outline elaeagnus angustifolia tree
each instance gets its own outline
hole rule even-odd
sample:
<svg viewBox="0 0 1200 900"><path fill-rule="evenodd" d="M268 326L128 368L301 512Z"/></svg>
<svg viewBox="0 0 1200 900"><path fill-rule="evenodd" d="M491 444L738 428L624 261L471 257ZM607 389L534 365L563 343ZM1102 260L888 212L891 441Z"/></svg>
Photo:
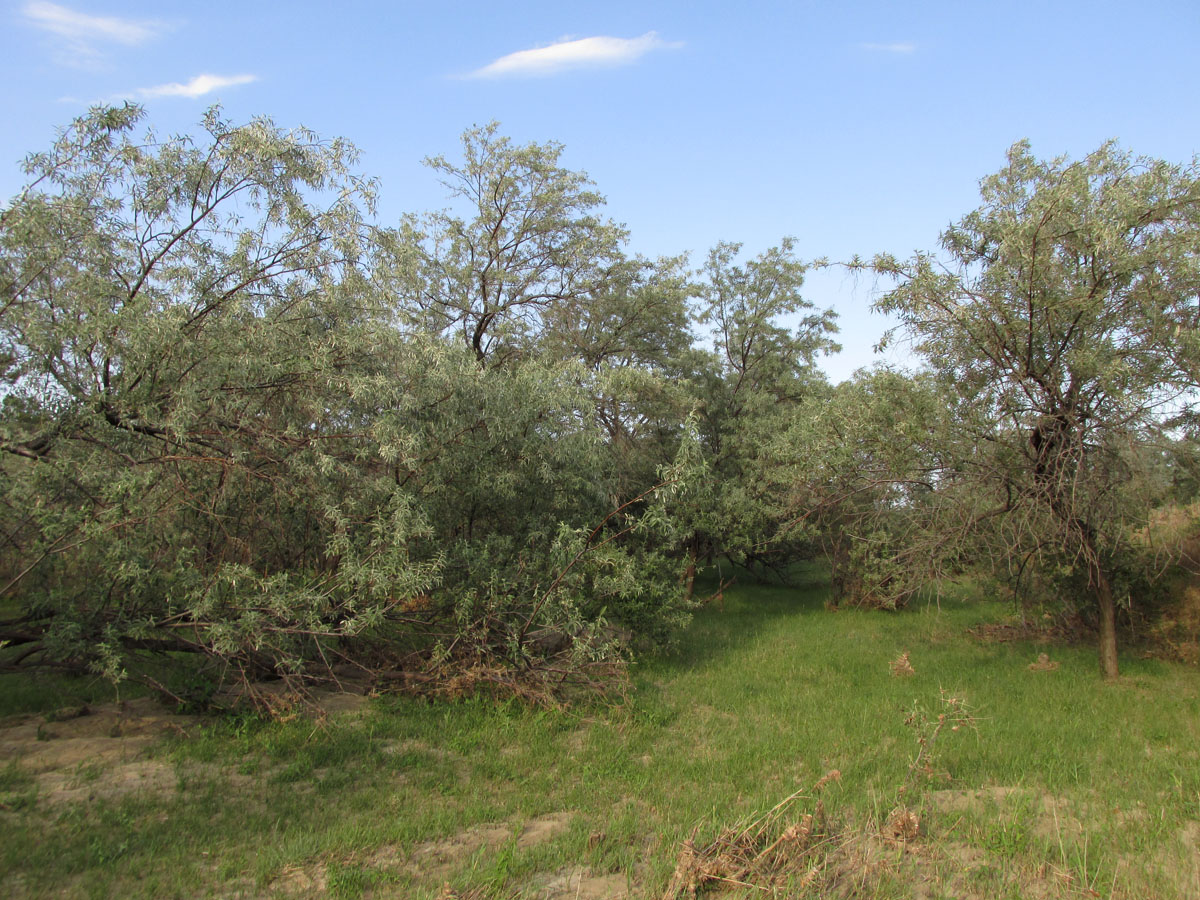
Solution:
<svg viewBox="0 0 1200 900"><path fill-rule="evenodd" d="M960 519L964 527L988 530L994 556L1073 575L1098 624L1100 665L1107 678L1118 674L1116 619L1118 604L1134 601L1117 585L1115 574L1129 569L1131 531L1146 520L1153 498L1129 488L1148 455L1138 451L1190 403L1196 383L1200 284L1200 174L1197 167L1132 156L1111 143L1077 161L1036 159L1026 142L1011 147L1005 167L981 182L982 206L942 233L943 259L923 254L907 261L877 256L874 269L896 277L900 284L881 299L878 307L898 317L957 412L957 453L943 488L961 487L978 512Z"/></svg>
<svg viewBox="0 0 1200 900"><path fill-rule="evenodd" d="M681 414L658 450L617 472L612 429L599 424L602 375L580 354L550 351L546 324L569 304L628 308L612 292L663 289L668 304L685 302L671 275L656 278L619 254L620 231L595 219L586 180L557 166L557 146L514 148L488 128L467 133L464 166L431 163L475 209L474 218L434 215L431 234L370 224L375 186L353 173L354 148L261 119L236 127L211 110L195 135L138 138L139 108L98 108L63 132L50 151L28 158L29 186L0 213L0 474L3 478L0 665L86 668L118 679L151 652L166 660L182 650L209 660L217 678L281 675L298 681L343 661L407 667L530 667L548 643L576 645L567 668L605 654L605 617L655 632L685 609L671 551L671 504L695 470Z"/></svg>
<svg viewBox="0 0 1200 900"><path fill-rule="evenodd" d="M211 110L197 136L136 138L140 109L98 108L63 132L50 151L26 159L30 184L2 213L0 236L0 339L3 343L5 594L22 600L0 636L17 649L13 661L46 659L120 675L133 651L199 650L244 673L297 673L321 645L377 625L392 602L430 586L435 559L411 560L408 540L424 533L428 524L383 475L362 465L363 425L346 387L378 367L374 356L387 335L355 284L373 186L353 175L354 148L301 131L283 131L264 118L235 128Z"/></svg>
<svg viewBox="0 0 1200 900"><path fill-rule="evenodd" d="M520 643L533 629L583 635L579 621L606 617L638 634L662 632L684 609L665 531L629 526L653 506L655 484L680 481L659 471L673 466L687 437L690 399L675 378L690 347L687 283L679 260L648 262L622 253L625 230L601 216L603 200L585 176L561 166L561 144L514 144L492 124L465 132L459 158L435 157L426 161L449 191L449 208L423 216L408 216L397 228L381 231L373 282L382 293L403 300L396 319L409 341L437 346L437 363L424 366L431 379L447 372L444 389L417 403L412 394L395 398L395 410L380 417L381 428L394 426L404 483L432 520L445 564L434 606L490 626L478 632L480 642ZM572 562L580 541L593 547L579 563ZM550 596L526 606L553 585Z"/></svg>
<svg viewBox="0 0 1200 900"><path fill-rule="evenodd" d="M689 519L689 547L693 560L725 556L739 563L772 565L792 561L785 545L791 536L778 531L791 512L779 487L784 479L785 458L772 451L776 436L790 425L797 405L826 384L817 364L818 356L839 349L831 337L836 331L836 313L818 309L800 293L807 266L796 254L794 241L786 237L779 245L743 262L740 244L722 243L712 249L700 274L701 322L711 329L713 351L700 381L702 434L712 474Z"/></svg>

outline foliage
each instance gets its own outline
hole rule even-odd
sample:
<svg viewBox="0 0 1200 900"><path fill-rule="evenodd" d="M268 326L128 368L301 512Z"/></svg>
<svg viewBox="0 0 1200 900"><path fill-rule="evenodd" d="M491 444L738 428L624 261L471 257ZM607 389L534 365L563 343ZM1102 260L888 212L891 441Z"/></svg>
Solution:
<svg viewBox="0 0 1200 900"><path fill-rule="evenodd" d="M774 453L787 462L789 520L784 529L811 532L832 564L833 604L893 609L904 606L934 575L943 574L952 564L949 552L930 553L931 547L940 546L938 482L947 463L945 455L952 419L943 397L930 377L882 369L861 372L834 388L812 394L799 405L789 427L776 436Z"/></svg>
<svg viewBox="0 0 1200 900"><path fill-rule="evenodd" d="M1 624L5 665L44 664L89 668L119 680L142 653L199 652L213 659L216 678L279 675L300 681L345 659L382 666L477 666L484 659L528 667L538 652L529 635L548 628L565 635L577 662L614 652L606 619L658 641L685 616L686 604L672 562L672 501L700 469L688 445L687 403L668 383L687 340L660 337L686 321L686 282L678 261L653 265L619 255L620 231L591 215L600 200L581 176L558 167L558 145L513 147L490 126L464 136L465 163L431 160L457 196L472 201L474 217L428 216L429 232L371 226L374 186L352 173L353 147L258 120L236 128L212 110L198 136L135 139L140 109L96 109L65 132L50 152L29 157L30 186L2 212L0 342L3 349L3 522L6 586L16 611ZM630 339L619 347L571 311L595 301L593 319ZM620 420L601 416L620 401ZM630 384L640 396L616 401ZM532 353L541 341L557 353Z"/></svg>
<svg viewBox="0 0 1200 900"><path fill-rule="evenodd" d="M957 489L971 512L959 519L964 530L991 533L991 553L1012 566L1076 572L1092 598L1100 626L1102 668L1108 677L1117 674L1115 610L1120 601L1112 576L1128 557L1131 527L1143 522L1154 499L1125 488L1139 481L1146 456L1140 451L1187 402L1196 383L1198 316L1195 299L1200 282L1200 184L1196 167L1135 158L1109 143L1080 161L1035 159L1027 143L1012 146L1005 169L981 182L982 206L942 233L945 263L923 253L906 262L877 256L873 267L900 280L878 305L899 318L957 411L956 462L945 474L945 490Z"/></svg>
<svg viewBox="0 0 1200 900"><path fill-rule="evenodd" d="M19 657L86 665L120 678L128 651L200 649L244 670L296 672L322 639L353 635L376 626L394 601L430 585L435 561L409 558L409 541L428 531L422 516L379 475L357 465L364 451L354 406L345 402L347 380L373 372L382 311L351 299L373 187L350 173L354 148L303 132L283 132L265 118L237 128L210 111L201 137L134 138L139 109L97 109L63 134L51 151L27 159L31 185L2 213L4 377L5 529L15 568L6 590L19 590L23 608L3 636L23 647ZM346 502L353 483L358 509Z"/></svg>
<svg viewBox="0 0 1200 900"><path fill-rule="evenodd" d="M1151 539L1150 510L1196 499L1195 390L1200 372L1197 168L1135 159L1109 144L1080 162L1038 160L1020 143L1003 171L982 182L983 205L943 234L944 259L877 257L869 266L898 280L879 305L899 318L930 368L914 376L879 368L830 387L816 361L834 349L835 317L802 297L806 267L790 238L753 258L722 242L694 272L684 256L650 260L625 253L626 229L603 217L603 199L586 175L564 168L559 143L515 145L494 123L465 132L460 156L425 161L448 189L450 207L384 227L373 221L375 184L354 173L354 148L261 119L236 127L212 109L195 135L136 137L139 108L96 108L25 164L31 183L0 214L0 667L51 666L139 678L184 700L217 695L227 680L282 676L298 686L343 664L449 694L480 681L545 700L561 685L593 685L619 671L631 648L663 646L689 617L697 569L718 559L777 571L822 551L832 562L836 603L899 609L927 582L987 562L1021 591L1035 585L1078 601L1099 618L1105 672L1115 673L1115 607L1146 595L1175 552ZM176 666L182 652L205 662Z"/></svg>
<svg viewBox="0 0 1200 900"><path fill-rule="evenodd" d="M594 215L604 201L586 176L559 166L563 145L554 143L514 146L494 122L463 134L463 159L455 163L440 155L425 161L439 175L453 198L466 207L466 218L447 209L404 224L401 246L414 246L417 265L414 298L420 323L426 328L461 339L480 362L505 360L530 351L543 325L543 318L557 310L585 304L591 295L605 290L625 262L618 248L627 236L621 228Z"/></svg>
<svg viewBox="0 0 1200 900"><path fill-rule="evenodd" d="M833 311L817 311L799 294L807 266L796 257L793 240L787 240L739 266L740 244L722 243L711 251L702 273L700 322L712 328L715 354L709 361L699 388L703 406L702 435L713 475L708 491L699 501L692 520L691 553L707 560L719 554L741 562L770 562L773 553L785 563L788 555L777 541L779 526L785 515L779 497L781 459L768 451L778 433L789 426L798 404L825 384L815 364L819 355L839 349L829 336L836 330Z"/></svg>

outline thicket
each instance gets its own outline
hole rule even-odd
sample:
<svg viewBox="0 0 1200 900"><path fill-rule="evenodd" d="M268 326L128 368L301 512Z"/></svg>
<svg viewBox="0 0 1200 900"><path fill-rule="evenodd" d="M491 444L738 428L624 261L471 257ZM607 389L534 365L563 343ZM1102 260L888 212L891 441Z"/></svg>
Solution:
<svg viewBox="0 0 1200 900"><path fill-rule="evenodd" d="M1108 586L1147 555L1130 536L1154 508L1194 496L1189 406L1196 379L1196 191L1193 172L1149 167L1154 185L1111 172L1124 157L1104 148L1068 196L1050 193L1072 168L1017 156L1024 178L984 184L988 206L943 237L961 272L879 258L868 267L899 280L883 304L903 317L934 365L916 376L878 369L832 387L816 365L836 332L833 312L815 310L800 294L806 268L790 240L747 260L737 244L718 244L697 271L683 257L649 260L626 252L627 232L603 216L603 199L585 175L562 168L557 143L515 146L492 125L466 132L459 157L426 160L448 190L450 207L383 226L374 221L375 183L356 174L354 147L260 119L235 127L213 109L195 135L138 138L140 108L97 108L24 163L29 185L0 212L0 604L0 667L49 666L143 679L182 697L182 670L209 686L281 676L299 685L345 666L428 689L463 691L488 685L543 698L568 687L607 685L632 646L662 644L690 613L695 569L722 558L766 569L824 552L843 601L897 608L933 578L989 562L1032 584L1025 571ZM1076 216L1051 236L1028 225L1062 207ZM1138 190L1104 207L1124 179ZM1136 355L1099 350L1135 341ZM1018 183L1025 209L1000 189Z"/></svg>

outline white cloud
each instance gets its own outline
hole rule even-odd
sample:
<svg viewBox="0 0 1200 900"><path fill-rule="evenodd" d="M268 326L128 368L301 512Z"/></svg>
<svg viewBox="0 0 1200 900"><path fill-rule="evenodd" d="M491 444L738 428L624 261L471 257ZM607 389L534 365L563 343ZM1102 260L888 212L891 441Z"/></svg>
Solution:
<svg viewBox="0 0 1200 900"><path fill-rule="evenodd" d="M184 83L175 82L137 90L136 95L143 98L176 97L197 98L223 88L237 86L258 81L258 76L249 74L230 76L219 76L208 74L201 74Z"/></svg>
<svg viewBox="0 0 1200 900"><path fill-rule="evenodd" d="M113 43L126 46L134 46L144 43L166 30L165 24L155 20L137 20L108 16L95 16L79 12L54 3L37 0L26 4L22 10L26 23L55 36L59 45L55 52L56 61L68 65L92 65L99 60L101 53L97 45Z"/></svg>
<svg viewBox="0 0 1200 900"><path fill-rule="evenodd" d="M469 78L496 78L512 76L533 76L548 75L571 69L590 67L624 65L632 63L652 50L678 48L684 45L680 42L664 42L653 31L636 38L620 38L601 36L576 39L564 39L547 46L508 54L469 74Z"/></svg>
<svg viewBox="0 0 1200 900"><path fill-rule="evenodd" d="M917 48L916 43L906 42L895 42L891 43L860 43L859 47L865 50L898 54L909 54L915 52Z"/></svg>

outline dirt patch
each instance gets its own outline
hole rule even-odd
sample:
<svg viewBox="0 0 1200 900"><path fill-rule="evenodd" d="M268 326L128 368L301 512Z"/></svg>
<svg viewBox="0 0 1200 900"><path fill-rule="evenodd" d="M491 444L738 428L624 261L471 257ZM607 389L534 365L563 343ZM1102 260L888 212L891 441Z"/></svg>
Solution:
<svg viewBox="0 0 1200 900"><path fill-rule="evenodd" d="M509 825L475 826L446 838L421 844L415 847L408 860L408 867L423 877L441 880L448 876L476 854L488 850L494 851L513 837L513 830Z"/></svg>
<svg viewBox="0 0 1200 900"><path fill-rule="evenodd" d="M563 869L553 874L540 892L535 895L540 900L626 900L632 896L631 886L626 876L619 874L597 874L588 869Z"/></svg>
<svg viewBox="0 0 1200 900"><path fill-rule="evenodd" d="M810 882L806 896L855 897L861 896L892 895L884 886L904 885L904 896L917 900L943 900L949 896L959 900L990 900L995 894L975 883L976 874L987 868L989 861L986 853L962 844L941 842L929 845L922 837L900 840L869 827L843 832L800 882Z"/></svg>
<svg viewBox="0 0 1200 900"><path fill-rule="evenodd" d="M967 844L955 842L945 842L939 845L939 851L945 859L953 863L954 867L963 872L967 872L984 867L988 864L989 857L986 852L979 848Z"/></svg>
<svg viewBox="0 0 1200 900"><path fill-rule="evenodd" d="M517 847L523 849L535 846L550 840L567 831L573 818L573 814L569 812L557 812L536 818L527 823L517 840Z"/></svg>
<svg viewBox="0 0 1200 900"><path fill-rule="evenodd" d="M60 770L44 772L36 776L38 795L45 804L53 806L81 802L90 802L101 799L111 800L134 794L167 794L176 791L178 779L173 767L156 760L142 760L120 764L94 773L86 768L72 772Z"/></svg>
<svg viewBox="0 0 1200 900"><path fill-rule="evenodd" d="M133 761L150 745L169 732L181 733L195 721L190 717L170 714L149 697L123 703L96 706L70 718L56 720L54 716L28 715L10 718L0 728L0 762L17 761L25 770L36 773L73 768L80 765L95 766Z"/></svg>
<svg viewBox="0 0 1200 900"><path fill-rule="evenodd" d="M1200 821L1188 821L1178 834L1184 852L1175 858L1178 864L1172 865L1169 859L1164 866L1167 876L1180 887L1182 892L1186 892L1195 897L1200 897Z"/></svg>
<svg viewBox="0 0 1200 900"><path fill-rule="evenodd" d="M144 758L147 749L165 734L184 732L195 721L189 717L171 714L148 697L133 701L78 708L68 712L12 717L0 726L0 763L14 763L34 777L39 803L50 806L101 799L114 799L133 794L174 792L178 780L171 766Z"/></svg>
<svg viewBox="0 0 1200 900"><path fill-rule="evenodd" d="M978 790L947 790L930 793L928 800L933 809L944 814L969 814L984 817L990 816L999 818L1016 813L1028 814L1027 822L1031 834L1046 843L1055 844L1064 839L1077 839L1083 836L1085 829L1073 806L1063 799L1027 788L997 786Z"/></svg>
<svg viewBox="0 0 1200 900"><path fill-rule="evenodd" d="M354 713L363 709L370 697L370 688L366 683L345 678L338 682L343 689L315 688L298 693L284 681L277 681L235 685L218 693L213 700L217 707L226 709L245 708L262 711L275 716L305 714L319 718L326 715Z"/></svg>
<svg viewBox="0 0 1200 900"><path fill-rule="evenodd" d="M1042 794L1039 798L1039 807L1036 813L1032 828L1032 832L1035 836L1048 843L1055 844L1064 839L1076 839L1083 836L1085 829L1080 819L1073 814L1073 809L1064 799Z"/></svg>
<svg viewBox="0 0 1200 900"><path fill-rule="evenodd" d="M327 895L328 881L327 867L322 863L308 866L286 866L272 884L273 891L290 897L309 896L318 896L323 897Z"/></svg>
<svg viewBox="0 0 1200 900"><path fill-rule="evenodd" d="M947 790L930 793L928 800L933 809L944 814L964 814L1001 819L1016 814L1022 815L1033 836L1049 844L1056 844L1065 839L1073 840L1083 836L1085 829L1073 806L1063 799L1027 788L998 786L984 789L964 791Z"/></svg>
<svg viewBox="0 0 1200 900"><path fill-rule="evenodd" d="M1034 792L1025 788L1002 786L973 790L945 790L932 792L927 795L927 801L936 810L943 813L989 812L996 807L1002 807L1034 797Z"/></svg>
<svg viewBox="0 0 1200 900"><path fill-rule="evenodd" d="M519 828L510 822L472 827L449 837L418 844L406 853L402 847L389 844L363 854L354 854L352 861L362 868L404 879L411 878L433 887L447 882L476 856L496 852L514 840L516 849L525 850L549 841L567 830L574 816L571 812L557 812L531 819ZM273 894L289 897L326 897L329 880L329 861L315 860L307 863L286 866L272 881L270 889ZM625 897L623 893L589 893L611 876L594 876L584 873L570 883L580 898ZM401 896L380 885L371 896L379 897ZM548 898L575 897L575 893L556 892L536 895ZM549 892L563 872L548 877L545 890ZM451 891L444 896L450 898L460 896Z"/></svg>
<svg viewBox="0 0 1200 900"><path fill-rule="evenodd" d="M1180 831L1179 836L1180 841L1189 849L1194 850L1197 854L1197 861L1200 862L1200 822L1194 821L1188 821Z"/></svg>
<svg viewBox="0 0 1200 900"><path fill-rule="evenodd" d="M408 865L424 877L435 875L440 878L450 874L477 853L487 850L494 851L515 838L517 849L528 849L550 840L566 831L573 817L570 812L558 812L535 818L529 821L518 832L513 825L503 823L472 827L450 837L417 845L409 856Z"/></svg>
<svg viewBox="0 0 1200 900"><path fill-rule="evenodd" d="M35 779L39 804L51 806L102 799L111 800L134 794L169 794L177 790L178 776L171 765L146 758L148 749L167 734L186 734L200 722L199 717L172 713L151 697L122 702L79 707L49 713L12 716L0 723L0 766L15 763ZM322 713L345 714L361 709L368 699L364 695L325 691L313 695Z"/></svg>

